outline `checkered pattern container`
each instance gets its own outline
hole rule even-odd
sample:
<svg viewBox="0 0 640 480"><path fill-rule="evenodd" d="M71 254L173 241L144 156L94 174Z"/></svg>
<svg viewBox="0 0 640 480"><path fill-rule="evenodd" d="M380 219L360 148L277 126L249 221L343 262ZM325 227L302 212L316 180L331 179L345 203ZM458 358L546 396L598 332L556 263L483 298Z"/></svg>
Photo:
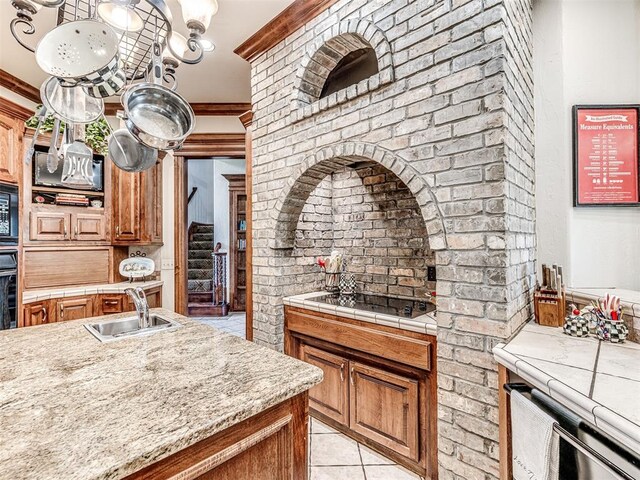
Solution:
<svg viewBox="0 0 640 480"><path fill-rule="evenodd" d="M588 337L590 332L589 327L589 321L581 316L572 316L566 318L563 328L564 333L576 337Z"/></svg>

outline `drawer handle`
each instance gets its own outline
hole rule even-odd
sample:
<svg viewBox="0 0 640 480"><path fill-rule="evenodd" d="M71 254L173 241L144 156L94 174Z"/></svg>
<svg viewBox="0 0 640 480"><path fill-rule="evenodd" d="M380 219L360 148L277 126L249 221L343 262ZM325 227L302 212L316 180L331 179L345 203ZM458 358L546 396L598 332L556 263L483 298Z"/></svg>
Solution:
<svg viewBox="0 0 640 480"><path fill-rule="evenodd" d="M120 225L116 226L116 235L117 237L120 236L120 230L119 226Z"/></svg>
<svg viewBox="0 0 640 480"><path fill-rule="evenodd" d="M77 224L75 227L75 234L76 238L78 236L78 232L79 230Z"/></svg>
<svg viewBox="0 0 640 480"><path fill-rule="evenodd" d="M63 229L64 237L66 238L68 233L67 230L66 224Z"/></svg>
<svg viewBox="0 0 640 480"><path fill-rule="evenodd" d="M351 367L350 372L350 379L351 385L355 385L355 378L354 371L354 367Z"/></svg>
<svg viewBox="0 0 640 480"><path fill-rule="evenodd" d="M344 382L344 369L345 365L343 362L340 367L340 374L341 382Z"/></svg>
<svg viewBox="0 0 640 480"><path fill-rule="evenodd" d="M46 307L43 306L42 310L43 312L43 323L47 323L48 319L48 315L47 312Z"/></svg>
<svg viewBox="0 0 640 480"><path fill-rule="evenodd" d="M60 310L61 320L64 320L64 305L60 305Z"/></svg>
<svg viewBox="0 0 640 480"><path fill-rule="evenodd" d="M114 301L104 301L104 304L107 305L118 305L119 302L116 300L112 300Z"/></svg>

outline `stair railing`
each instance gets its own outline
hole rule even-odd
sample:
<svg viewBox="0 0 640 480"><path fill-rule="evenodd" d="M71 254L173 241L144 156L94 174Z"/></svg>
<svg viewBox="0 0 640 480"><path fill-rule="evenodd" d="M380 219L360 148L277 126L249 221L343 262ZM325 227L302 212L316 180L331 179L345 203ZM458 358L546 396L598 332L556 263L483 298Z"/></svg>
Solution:
<svg viewBox="0 0 640 480"><path fill-rule="evenodd" d="M191 192L188 197L187 205L189 204L197 192L198 191L198 187L193 187Z"/></svg>

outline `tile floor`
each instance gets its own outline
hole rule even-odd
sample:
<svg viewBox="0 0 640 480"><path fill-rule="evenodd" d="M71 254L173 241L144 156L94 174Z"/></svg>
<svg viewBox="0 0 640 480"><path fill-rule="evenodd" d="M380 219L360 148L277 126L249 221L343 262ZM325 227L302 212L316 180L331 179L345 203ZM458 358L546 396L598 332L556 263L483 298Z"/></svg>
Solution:
<svg viewBox="0 0 640 480"><path fill-rule="evenodd" d="M246 314L243 312L237 312L235 313L231 313L225 317L191 317L192 319L221 330L241 337L242 338L246 338Z"/></svg>
<svg viewBox="0 0 640 480"><path fill-rule="evenodd" d="M419 480L420 477L399 466L392 461L373 451L361 444L332 429L318 420L312 418L310 426L310 439L309 458L310 480Z"/></svg>
<svg viewBox="0 0 640 480"><path fill-rule="evenodd" d="M309 467L310 471L309 480L420 480L420 477L399 466L392 461L338 432L321 422L312 418L310 424L309 447ZM193 319L235 335L246 338L245 322L246 316L242 313L233 313L226 317L192 317Z"/></svg>

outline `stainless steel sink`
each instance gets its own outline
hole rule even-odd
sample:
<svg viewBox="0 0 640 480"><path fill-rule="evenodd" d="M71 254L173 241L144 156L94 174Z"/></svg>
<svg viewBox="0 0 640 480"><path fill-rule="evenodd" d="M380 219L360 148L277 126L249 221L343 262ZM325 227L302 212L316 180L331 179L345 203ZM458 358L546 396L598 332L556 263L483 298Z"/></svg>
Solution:
<svg viewBox="0 0 640 480"><path fill-rule="evenodd" d="M153 314L149 318L149 327L140 329L139 326L139 319L137 316L118 319L99 323L85 324L85 326L89 332L102 342L107 342L130 337L150 334L161 331L173 330L182 326L175 321Z"/></svg>

